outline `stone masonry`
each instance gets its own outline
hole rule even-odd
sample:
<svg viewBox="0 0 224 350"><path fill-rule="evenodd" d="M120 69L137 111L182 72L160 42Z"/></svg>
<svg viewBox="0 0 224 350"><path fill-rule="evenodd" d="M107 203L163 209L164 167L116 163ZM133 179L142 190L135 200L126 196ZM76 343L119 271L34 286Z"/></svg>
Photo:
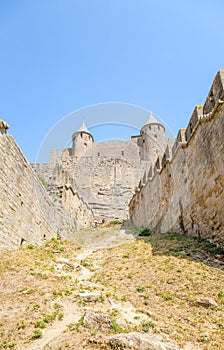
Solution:
<svg viewBox="0 0 224 350"><path fill-rule="evenodd" d="M155 232L173 231L209 239L224 250L224 88L224 71L220 71L216 76L204 105L195 107L187 128L179 130L176 140L166 140L164 127L152 114L141 129L139 135L133 137L128 141L116 141L96 143L84 123L72 136L72 148L53 150L50 164L29 164L12 136L7 134L8 124L0 120L0 250L6 250L29 244L40 244L46 239L59 234L65 237L76 229L92 225L94 220L126 219L130 218L131 223L140 227L148 227Z"/></svg>
<svg viewBox="0 0 224 350"><path fill-rule="evenodd" d="M57 197L59 204L51 198L46 190L34 173L33 169L26 159L12 136L9 135L2 131L0 134L0 229L0 251L16 248L30 244L40 245L44 240L49 238L58 234L66 236L81 226L89 226L93 219L92 212L77 193L73 189L68 181L64 181L64 185L60 188L60 192ZM0 130L2 124L0 120Z"/></svg>
<svg viewBox="0 0 224 350"><path fill-rule="evenodd" d="M135 189L141 177L147 172L150 165L154 163L158 155L163 153L167 143L164 126L151 114L145 125L141 128L140 135L134 136L128 141L115 141L96 143L84 123L72 136L73 148L60 150L53 150L50 164L41 165L33 164L33 167L38 175L42 177L54 186L59 180L57 176L52 178L52 174L58 173L54 170L60 168L62 173L66 173L69 176L74 187L91 209L97 221L113 219L126 219L129 217L128 204L134 193Z"/></svg>
<svg viewBox="0 0 224 350"><path fill-rule="evenodd" d="M151 114L145 125L141 128L140 135L134 136L128 141L115 141L96 143L84 123L72 136L73 148L60 150L53 150L50 164L41 165L35 164L33 166L37 174L53 185L59 181L57 176L52 177L53 173L58 173L54 170L60 168L62 173L66 173L70 178L74 187L91 209L97 221L113 219L126 219L129 217L128 204L134 193L135 189L141 177L147 172L150 165L154 163L159 154L163 153L167 144L165 136L165 127Z"/></svg>
<svg viewBox="0 0 224 350"><path fill-rule="evenodd" d="M196 106L189 123L186 129L181 129L172 148L168 146L163 156L158 158L155 164L150 170L146 181L141 181L129 205L131 221L135 226L147 226L155 232L161 232L174 231L183 234L189 234L208 239L217 244L220 248L224 249L224 71L220 71L216 76L204 106Z"/></svg>

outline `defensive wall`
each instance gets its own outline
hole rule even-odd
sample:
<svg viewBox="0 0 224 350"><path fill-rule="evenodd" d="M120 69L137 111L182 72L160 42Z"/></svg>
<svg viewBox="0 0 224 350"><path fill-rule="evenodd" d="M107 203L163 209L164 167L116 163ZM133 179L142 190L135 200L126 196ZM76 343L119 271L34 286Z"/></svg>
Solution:
<svg viewBox="0 0 224 350"><path fill-rule="evenodd" d="M80 198L74 191L71 185L65 183L59 194L59 199L64 201L65 207L59 208L49 196L46 190L35 174L31 166L24 156L21 150L12 136L7 134L0 134L0 230L0 251L12 249L29 244L41 245L43 241L58 234L65 236L75 229L81 226L80 221L76 221L82 219L82 214L85 213L85 220L92 220L91 212Z"/></svg>
<svg viewBox="0 0 224 350"><path fill-rule="evenodd" d="M25 157L12 136L8 135L0 135L0 161L1 165L0 170L0 244L0 250L5 250L15 248L27 244L41 244L44 239L48 239L57 233L57 224L55 212L53 205L45 189L34 174L32 169Z"/></svg>
<svg viewBox="0 0 224 350"><path fill-rule="evenodd" d="M68 175L75 190L93 212L96 219L100 221L104 218L106 220L114 218L127 219L129 215L128 208L128 204L134 193L134 189L143 175L145 170L151 163L140 159L140 151L138 145L131 140L126 141L122 140L114 140L106 142L94 143L84 151L83 155L79 157L74 156L71 148L65 149L53 149L50 163L41 165L33 164L33 166L38 175L43 178L52 186L65 184L67 180L63 180L56 169L61 169L60 175L63 173Z"/></svg>
<svg viewBox="0 0 224 350"><path fill-rule="evenodd" d="M180 130L173 146L168 145L163 156L159 157L154 165L140 182L129 205L129 211L132 223L138 227L147 226L155 232L174 231L183 234L187 234L209 239L223 249L224 245L224 71L220 71L216 76L208 95L204 106L196 106L186 129Z"/></svg>

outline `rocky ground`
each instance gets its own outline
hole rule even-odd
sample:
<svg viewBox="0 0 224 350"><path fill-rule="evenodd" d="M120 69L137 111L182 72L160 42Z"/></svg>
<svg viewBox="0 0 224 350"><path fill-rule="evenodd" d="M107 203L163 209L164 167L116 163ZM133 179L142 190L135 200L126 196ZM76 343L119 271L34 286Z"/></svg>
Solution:
<svg viewBox="0 0 224 350"><path fill-rule="evenodd" d="M224 348L224 321L223 317L224 295L224 265L222 255L208 242L171 234L152 235L141 239L137 238L138 230L132 228L128 233L118 226L79 231L71 235L67 241L53 239L42 247L29 246L19 250L1 254L0 271L0 349L40 350L81 349L94 349L185 350L219 350Z"/></svg>

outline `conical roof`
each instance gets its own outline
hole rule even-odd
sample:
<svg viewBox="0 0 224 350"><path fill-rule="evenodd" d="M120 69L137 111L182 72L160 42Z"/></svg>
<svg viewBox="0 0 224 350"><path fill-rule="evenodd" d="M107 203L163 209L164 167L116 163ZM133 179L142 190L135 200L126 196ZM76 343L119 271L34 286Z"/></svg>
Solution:
<svg viewBox="0 0 224 350"><path fill-rule="evenodd" d="M89 133L90 135L90 133L85 124L84 120L83 119L82 125L80 127L75 133L84 132Z"/></svg>
<svg viewBox="0 0 224 350"><path fill-rule="evenodd" d="M150 113L149 117L146 123L145 124L145 125L152 124L161 124L155 116L151 113Z"/></svg>

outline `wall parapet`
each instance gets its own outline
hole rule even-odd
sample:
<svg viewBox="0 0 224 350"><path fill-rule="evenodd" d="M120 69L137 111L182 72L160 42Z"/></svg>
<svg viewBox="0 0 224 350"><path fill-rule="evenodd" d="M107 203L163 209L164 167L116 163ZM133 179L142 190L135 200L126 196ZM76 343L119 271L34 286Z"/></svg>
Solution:
<svg viewBox="0 0 224 350"><path fill-rule="evenodd" d="M162 157L157 159L155 165L150 168L148 174L148 179L144 183L144 187L142 187L140 182L129 204L129 212L131 219L136 226L143 226L147 225L150 229L162 232L171 230L185 234L199 235L212 241L224 250L224 193L223 162L224 146L223 142L224 138L224 94L223 89L224 75L224 71L217 74L204 106L196 106L186 129L180 129L171 151L171 146L167 147ZM210 97L214 97L215 103L211 104ZM156 200L158 207L153 207Z"/></svg>

